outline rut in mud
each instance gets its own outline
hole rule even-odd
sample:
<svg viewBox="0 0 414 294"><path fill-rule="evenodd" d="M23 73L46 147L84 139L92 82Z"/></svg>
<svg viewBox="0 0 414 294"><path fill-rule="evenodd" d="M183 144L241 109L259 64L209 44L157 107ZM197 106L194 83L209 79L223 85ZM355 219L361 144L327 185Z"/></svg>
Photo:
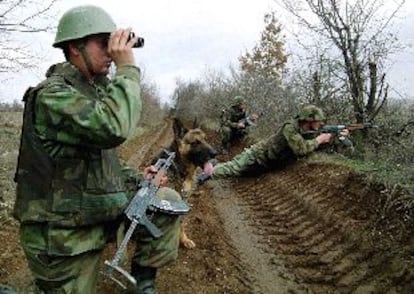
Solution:
<svg viewBox="0 0 414 294"><path fill-rule="evenodd" d="M373 187L367 186L361 178L346 169L323 163L315 163L301 162L283 171L274 172L255 178L238 180L227 183L235 199L231 201L220 200L224 204L220 206L224 216L234 214L234 207L241 207L238 219L247 219L250 229L258 243L257 248L268 255L267 267L275 273L273 283L267 284L268 279L262 278L266 273L256 272L253 279L257 281L257 293L289 293L293 292L328 293L413 293L413 244L396 241L397 236L392 235L398 231L396 224L381 226L377 223L376 210L382 204L375 199L381 199L381 194ZM238 236L234 244L243 244L242 236ZM237 233L241 229L233 225ZM213 191L223 189L216 187ZM393 215L395 221L399 216ZM245 259L253 259L250 255ZM233 230L232 236L236 236Z"/></svg>
<svg viewBox="0 0 414 294"><path fill-rule="evenodd" d="M393 199L404 198L381 185L375 184L345 167L327 163L316 157L297 163L283 170L270 172L254 177L210 182L201 187L189 200L192 210L187 217L189 235L198 245L194 250L181 249L176 262L159 270L157 281L160 293L270 293L414 293L414 247L412 220L406 217L412 213ZM6 245L0 248L0 282L22 288L30 282L30 276L17 240L17 226L15 222L9 221L4 223L0 234ZM173 139L171 122L167 120L163 128L149 132L130 141L120 149L121 156L131 165L138 169L147 164L161 149L169 146ZM119 293L116 287L107 281L101 281L99 293ZM105 251L105 258L111 257L114 252L113 243ZM209 134L209 141L218 146L217 136L213 132Z"/></svg>

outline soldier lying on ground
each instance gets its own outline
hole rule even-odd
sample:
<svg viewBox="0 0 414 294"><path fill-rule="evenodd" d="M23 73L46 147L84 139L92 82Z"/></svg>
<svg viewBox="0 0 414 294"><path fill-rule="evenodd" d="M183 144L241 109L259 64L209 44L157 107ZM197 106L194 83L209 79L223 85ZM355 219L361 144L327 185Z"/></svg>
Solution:
<svg viewBox="0 0 414 294"><path fill-rule="evenodd" d="M261 141L244 150L243 152L236 156L230 161L219 163L213 167L212 165L206 165L204 173L215 179L241 176L250 173L273 168L282 168L288 164L300 158L308 155L318 149L320 145L331 142L333 134L325 133L320 134L314 138L307 139L303 136L306 132L315 131L321 128L325 119L323 111L319 108L313 105L309 105L304 107L295 119L285 122L277 132L268 138ZM341 136L349 136L349 131L345 129L341 131Z"/></svg>

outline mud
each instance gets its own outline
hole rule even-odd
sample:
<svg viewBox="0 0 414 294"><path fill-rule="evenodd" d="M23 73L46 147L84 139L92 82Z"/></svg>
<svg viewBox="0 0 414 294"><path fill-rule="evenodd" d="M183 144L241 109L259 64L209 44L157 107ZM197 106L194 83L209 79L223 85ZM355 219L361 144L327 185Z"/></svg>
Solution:
<svg viewBox="0 0 414 294"><path fill-rule="evenodd" d="M217 181L212 181L201 187L189 201L193 211L187 216L189 234L198 246L191 250L181 249L176 262L160 270L157 280L160 293L358 293L414 293L414 252L413 221L409 218L412 208L402 205L405 193L381 185L343 166L326 162L323 157L315 157L297 163L282 170L269 172L256 177ZM0 236L3 244L0 248L0 282L21 288L30 283L30 275L18 243L18 226L11 218L3 218ZM162 148L167 148L173 139L171 124L167 119L161 129L147 132L142 136L129 141L120 150L121 156L132 166L142 168ZM120 293L113 284L102 280L99 293ZM2 165L1 173L10 176L10 166ZM208 137L217 147L218 138L212 132ZM112 243L105 252L106 256L113 254L114 248ZM243 146L239 146L232 152L239 152Z"/></svg>

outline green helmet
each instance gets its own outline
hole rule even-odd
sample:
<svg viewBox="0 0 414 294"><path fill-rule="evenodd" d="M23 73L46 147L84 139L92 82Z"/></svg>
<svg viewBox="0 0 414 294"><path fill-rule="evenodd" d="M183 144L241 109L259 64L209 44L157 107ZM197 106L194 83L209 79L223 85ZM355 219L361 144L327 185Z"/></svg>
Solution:
<svg viewBox="0 0 414 294"><path fill-rule="evenodd" d="M110 15L100 7L89 5L84 5L73 8L67 11L61 18L58 25L57 31L53 45L55 47L61 47L62 43L72 40L80 39L90 35L105 33L109 34L116 30L116 26Z"/></svg>
<svg viewBox="0 0 414 294"><path fill-rule="evenodd" d="M164 212L168 214L183 214L187 213L190 209L187 203L183 201L179 193L172 189L168 187L160 187L156 194L156 197L153 197L151 201L151 208L155 209L155 211L159 211Z"/></svg>
<svg viewBox="0 0 414 294"><path fill-rule="evenodd" d="M306 106L300 111L298 116L298 120L303 121L321 121L325 120L325 116L322 110L322 109L319 108L313 105L309 105L307 106Z"/></svg>
<svg viewBox="0 0 414 294"><path fill-rule="evenodd" d="M238 105L242 104L246 102L244 97L242 96L235 96L233 99L233 105Z"/></svg>

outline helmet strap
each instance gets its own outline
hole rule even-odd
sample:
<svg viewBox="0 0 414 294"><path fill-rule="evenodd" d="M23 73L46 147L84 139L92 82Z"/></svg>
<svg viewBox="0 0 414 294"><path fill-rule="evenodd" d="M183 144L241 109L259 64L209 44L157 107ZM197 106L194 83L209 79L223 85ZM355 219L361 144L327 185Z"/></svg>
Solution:
<svg viewBox="0 0 414 294"><path fill-rule="evenodd" d="M78 41L80 42L76 42L76 45L80 52L83 60L86 66L86 68L90 76L93 76L93 70L92 63L86 50L85 41L84 39L80 40Z"/></svg>

